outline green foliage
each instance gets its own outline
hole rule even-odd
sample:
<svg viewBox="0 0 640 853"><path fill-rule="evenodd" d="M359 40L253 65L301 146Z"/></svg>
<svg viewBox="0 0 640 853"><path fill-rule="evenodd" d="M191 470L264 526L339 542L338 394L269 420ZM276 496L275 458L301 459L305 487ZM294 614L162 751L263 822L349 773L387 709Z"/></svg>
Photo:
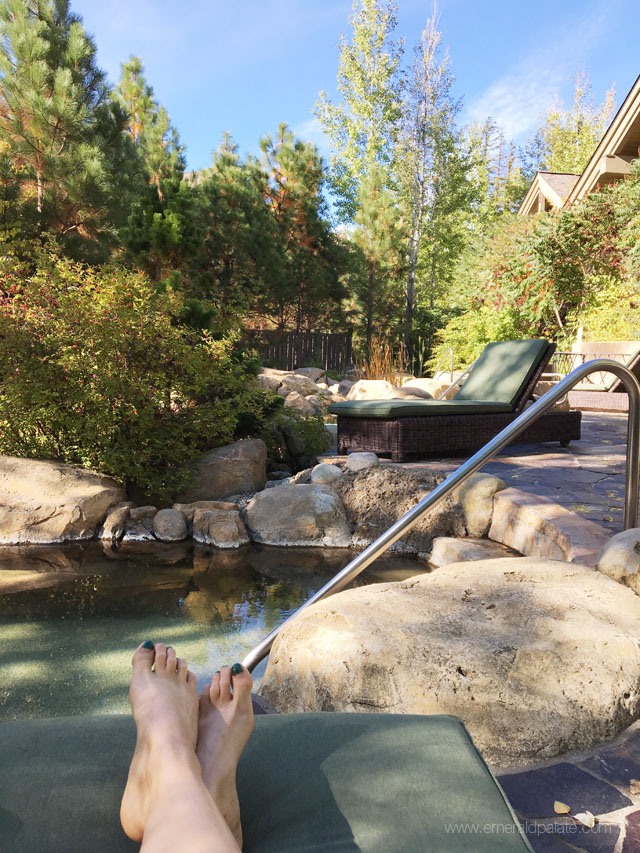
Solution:
<svg viewBox="0 0 640 853"><path fill-rule="evenodd" d="M70 11L68 0L1 0L0 5L0 97L3 107L0 117L0 140L5 173L17 191L10 194L13 220L21 220L23 237L39 236L46 232L54 232L70 254L96 258L104 257L108 246L115 238L115 225L126 216L136 158L123 133L124 117L122 110L111 101L104 75L96 65L94 43L84 30L79 18Z"/></svg>
<svg viewBox="0 0 640 853"><path fill-rule="evenodd" d="M455 360L454 365L456 369L466 368L479 356L486 345L493 341L513 340L525 336L518 312L512 307L505 306L500 311L486 305L466 312L452 319L438 332L437 341L430 363L431 370L435 369L447 347L452 347Z"/></svg>
<svg viewBox="0 0 640 853"><path fill-rule="evenodd" d="M580 174L586 166L611 119L614 107L615 95L613 88L607 92L604 103L597 105L592 95L590 82L586 71L582 70L575 78L573 105L571 109L565 110L561 99L557 97L541 121L535 134L525 148L525 172L530 181L538 170L574 174Z"/></svg>
<svg viewBox="0 0 640 853"><path fill-rule="evenodd" d="M24 269L16 267L5 276L0 293L0 451L11 455L60 459L90 467L135 483L141 489L169 496L186 478L181 465L207 448L232 441L241 423L243 431L260 429L265 415L264 396L246 376L231 339L215 341L209 334L183 328L175 321L182 309L180 297L169 290L159 294L144 274L114 268L95 269L40 252L36 272L27 278Z"/></svg>

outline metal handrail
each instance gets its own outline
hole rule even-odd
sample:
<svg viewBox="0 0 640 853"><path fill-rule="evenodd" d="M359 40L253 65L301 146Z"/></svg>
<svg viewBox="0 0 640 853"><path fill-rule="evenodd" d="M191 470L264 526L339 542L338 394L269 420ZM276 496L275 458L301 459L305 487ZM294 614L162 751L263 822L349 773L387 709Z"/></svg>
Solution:
<svg viewBox="0 0 640 853"><path fill-rule="evenodd" d="M640 449L640 386L634 374L618 362L608 359L600 359L582 364L550 390L451 474L346 566L278 627L272 631L244 658L243 663L250 671L267 655L280 630L292 621L301 610L326 597L341 590L415 525L426 512L442 500L505 447L528 426L566 394L569 390L591 372L602 371L613 373L621 379L629 396L629 407L627 437L627 468L625 494L624 530L637 526Z"/></svg>
<svg viewBox="0 0 640 853"><path fill-rule="evenodd" d="M450 382L453 382L454 360L454 353L452 347L446 347L438 364L436 368L433 373L433 376L436 377L448 353L450 356Z"/></svg>
<svg viewBox="0 0 640 853"><path fill-rule="evenodd" d="M464 371L456 380L437 397L437 400L445 399L446 396L452 389L461 384L462 380L467 376L475 365L479 358L476 358Z"/></svg>

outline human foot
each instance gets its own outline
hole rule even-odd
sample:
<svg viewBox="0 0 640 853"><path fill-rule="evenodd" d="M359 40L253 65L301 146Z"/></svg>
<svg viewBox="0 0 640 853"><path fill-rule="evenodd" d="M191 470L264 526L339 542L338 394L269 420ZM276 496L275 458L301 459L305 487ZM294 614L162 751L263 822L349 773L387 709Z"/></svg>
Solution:
<svg viewBox="0 0 640 853"><path fill-rule="evenodd" d="M251 694L252 679L248 670L239 664L234 664L233 668L226 666L213 676L211 683L202 692L200 698L197 745L196 750L202 770L204 783L226 821L240 847L242 847L242 837L239 805L236 788L236 770L239 758L252 731L254 722Z"/></svg>
<svg viewBox="0 0 640 853"><path fill-rule="evenodd" d="M156 786L170 781L174 784L184 768L192 768L196 764L195 751L198 721L198 702L196 678L188 669L186 661L178 658L172 647L147 641L138 648L133 656L133 671L130 689L130 701L137 730L137 741L121 806L120 816L124 832L137 843L142 840L148 812Z"/></svg>

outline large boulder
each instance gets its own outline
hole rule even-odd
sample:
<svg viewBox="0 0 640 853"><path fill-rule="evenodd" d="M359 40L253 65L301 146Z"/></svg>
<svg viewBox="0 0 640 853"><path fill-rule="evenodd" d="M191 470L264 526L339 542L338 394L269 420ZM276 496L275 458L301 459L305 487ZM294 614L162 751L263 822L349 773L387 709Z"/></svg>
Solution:
<svg viewBox="0 0 640 853"><path fill-rule="evenodd" d="M392 399L394 392L394 388L392 384L385 380L358 380L348 391L347 396L347 400L361 400Z"/></svg>
<svg viewBox="0 0 640 853"><path fill-rule="evenodd" d="M215 509L196 509L193 518L193 537L194 541L225 549L236 548L249 543L247 531L238 511L235 507L231 510Z"/></svg>
<svg viewBox="0 0 640 853"><path fill-rule="evenodd" d="M353 534L353 544L360 547L371 543L432 490L444 477L420 470L409 471L389 466L369 468L356 473L345 471L342 478L332 486L341 496ZM433 539L438 536L465 536L464 516L459 505L450 497L431 510L404 536L392 547L396 552L415 553L426 553L430 551Z"/></svg>
<svg viewBox="0 0 640 853"><path fill-rule="evenodd" d="M260 692L279 712L324 710L418 714L444 713L461 716L488 763L502 767L538 761L613 738L640 715L640 600L629 590L587 567L544 559L516 558L454 564L400 583L377 584L342 592L303 611L276 638Z"/></svg>
<svg viewBox="0 0 640 853"><path fill-rule="evenodd" d="M429 565L433 568L439 568L443 566L455 563L478 560L497 559L518 556L515 552L505 546L487 539L444 537L434 539L431 553L428 558Z"/></svg>
<svg viewBox="0 0 640 853"><path fill-rule="evenodd" d="M92 538L103 521L109 509L124 500L124 487L113 479L77 466L54 462L0 456L0 544L39 543L55 543Z"/></svg>
<svg viewBox="0 0 640 853"><path fill-rule="evenodd" d="M288 546L319 546L348 547L351 542L351 533L340 498L331 487L324 485L283 484L276 489L269 489L255 495L245 509L245 522L251 539L264 544Z"/></svg>
<svg viewBox="0 0 640 853"><path fill-rule="evenodd" d="M323 368L311 367L301 367L303 368L298 368L293 372L297 375L308 377L312 382L317 383L326 376L326 372Z"/></svg>
<svg viewBox="0 0 640 853"><path fill-rule="evenodd" d="M631 528L615 535L606 543L599 554L596 568L616 581L627 586L640 596L640 528Z"/></svg>
<svg viewBox="0 0 640 853"><path fill-rule="evenodd" d="M226 446L212 449L191 464L192 471L191 482L178 499L178 503L191 503L203 500L218 500L236 494L263 490L266 482L266 444L260 439L245 439Z"/></svg>
<svg viewBox="0 0 640 853"><path fill-rule="evenodd" d="M282 383L282 377L277 375L272 375L264 373L265 374L260 374L256 377L259 385L263 390L272 391L274 392L278 390Z"/></svg>
<svg viewBox="0 0 640 853"><path fill-rule="evenodd" d="M285 407L292 408L304 413L311 413L315 411L313 403L308 401L304 396L296 391L291 391L286 397L284 404Z"/></svg>
<svg viewBox="0 0 640 853"><path fill-rule="evenodd" d="M179 510L166 508L161 510L153 517L152 524L153 532L158 540L165 542L175 542L184 540L188 534L187 522L185 516ZM142 520L142 526L145 527L144 520Z"/></svg>

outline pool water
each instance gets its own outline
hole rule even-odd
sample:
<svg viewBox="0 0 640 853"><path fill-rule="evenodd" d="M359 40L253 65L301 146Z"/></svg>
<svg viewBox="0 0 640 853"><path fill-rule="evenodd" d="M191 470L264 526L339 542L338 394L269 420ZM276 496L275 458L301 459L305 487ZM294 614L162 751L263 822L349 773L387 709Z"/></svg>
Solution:
<svg viewBox="0 0 640 853"><path fill-rule="evenodd" d="M186 658L201 687L220 666L238 661L351 559L354 553L345 550L246 548L234 553L188 546L140 546L116 553L92 543L65 547L0 548L0 719L128 712L127 692L132 650L146 638L174 645L179 656ZM400 579L426 571L425 563L394 557L379 561L356 580L356 584ZM266 665L265 661L254 671L254 683L258 685Z"/></svg>

